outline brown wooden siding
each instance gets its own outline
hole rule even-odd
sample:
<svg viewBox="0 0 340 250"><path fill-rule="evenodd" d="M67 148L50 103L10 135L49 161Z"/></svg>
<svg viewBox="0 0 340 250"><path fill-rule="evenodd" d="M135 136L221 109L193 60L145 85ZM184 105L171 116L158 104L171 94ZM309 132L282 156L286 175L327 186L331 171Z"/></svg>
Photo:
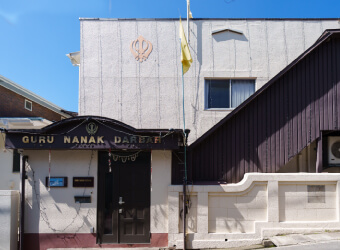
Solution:
<svg viewBox="0 0 340 250"><path fill-rule="evenodd" d="M252 96L240 107L224 119L189 147L190 160L188 168L194 182L204 181L209 182L220 181L230 183L240 182L246 172L262 172L271 173L276 172L303 149L319 137L321 130L338 130L340 124L338 101L340 97L340 40L339 31L331 34L325 39L307 51L280 73L275 77L260 91ZM173 184L183 176L178 170L177 175L173 176Z"/></svg>

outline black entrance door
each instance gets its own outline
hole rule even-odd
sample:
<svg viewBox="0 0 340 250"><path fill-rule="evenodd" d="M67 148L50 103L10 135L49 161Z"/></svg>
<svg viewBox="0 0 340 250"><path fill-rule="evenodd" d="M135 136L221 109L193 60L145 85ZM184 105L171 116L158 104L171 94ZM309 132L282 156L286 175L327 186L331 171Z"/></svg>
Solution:
<svg viewBox="0 0 340 250"><path fill-rule="evenodd" d="M98 184L97 229L97 239L98 243L150 243L150 182L151 156L150 152L139 152L137 157L130 157L137 152L120 152L112 152L111 163L111 173L109 170L109 161L108 152L99 152L98 157ZM131 156L129 157L116 157L121 156Z"/></svg>

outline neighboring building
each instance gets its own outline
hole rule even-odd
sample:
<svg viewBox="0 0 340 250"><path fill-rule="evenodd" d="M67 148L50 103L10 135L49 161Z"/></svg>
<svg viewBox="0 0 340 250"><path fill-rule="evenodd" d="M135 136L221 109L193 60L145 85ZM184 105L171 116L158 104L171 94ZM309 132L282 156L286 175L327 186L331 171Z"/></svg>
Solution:
<svg viewBox="0 0 340 250"><path fill-rule="evenodd" d="M0 128L9 129L39 129L50 124L55 121L57 121L74 116L69 111L65 111L61 108L37 95L8 79L0 75ZM1 133L0 144L0 165L2 172L3 181L0 182L0 190L19 190L19 175L20 169L19 154L14 150L5 150L4 147L5 134Z"/></svg>
<svg viewBox="0 0 340 250"><path fill-rule="evenodd" d="M70 112L66 111L52 103L28 90L8 79L0 75L0 117L21 117L40 117L48 120L53 122L57 121L74 116L75 114L70 114Z"/></svg>
<svg viewBox="0 0 340 250"><path fill-rule="evenodd" d="M188 248L224 248L260 243L263 237L283 233L340 229L340 174L323 171L338 172L339 116L337 101L340 97L340 76L337 69L340 62L340 25L337 19L198 19L191 22L190 43L193 63L185 78L185 103L187 128L191 130L189 135L187 200L186 243ZM184 173L182 119L181 70L178 34L178 20L81 19L81 52L68 55L80 67L79 112L81 116L63 120L38 130L7 130L6 147L22 149L27 178L26 189L24 246L28 249L42 249L66 247L183 247L183 189L181 185Z"/></svg>
<svg viewBox="0 0 340 250"><path fill-rule="evenodd" d="M0 239L0 245L6 249L16 250L18 241L18 203L20 202L18 189L20 189L20 152L16 149L5 149L6 131L10 129L39 129L58 121L74 116L77 113L62 110L61 108L37 95L8 79L0 75L0 166L1 170L0 193L1 212L0 220L3 230Z"/></svg>

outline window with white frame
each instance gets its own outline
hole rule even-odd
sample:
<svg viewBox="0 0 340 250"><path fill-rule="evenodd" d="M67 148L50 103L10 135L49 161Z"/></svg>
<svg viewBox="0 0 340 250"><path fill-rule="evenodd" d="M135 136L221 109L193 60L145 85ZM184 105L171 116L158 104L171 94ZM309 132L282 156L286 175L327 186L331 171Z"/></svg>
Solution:
<svg viewBox="0 0 340 250"><path fill-rule="evenodd" d="M30 111L32 111L32 102L25 99L25 109L26 109Z"/></svg>
<svg viewBox="0 0 340 250"><path fill-rule="evenodd" d="M231 109L235 108L239 105L255 92L255 80L251 79L205 79L205 109Z"/></svg>

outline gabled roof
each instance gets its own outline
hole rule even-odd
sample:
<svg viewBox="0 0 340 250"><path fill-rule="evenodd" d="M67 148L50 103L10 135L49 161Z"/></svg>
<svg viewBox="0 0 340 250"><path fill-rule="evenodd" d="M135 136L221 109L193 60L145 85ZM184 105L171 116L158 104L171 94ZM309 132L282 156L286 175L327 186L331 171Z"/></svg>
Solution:
<svg viewBox="0 0 340 250"><path fill-rule="evenodd" d="M41 105L42 106L47 108L67 118L74 116L68 111L65 111L60 107L52 103L47 100L28 90L16 83L3 76L0 75L0 86L1 86L10 90L24 97ZM74 114L75 112L70 112L73 113Z"/></svg>
<svg viewBox="0 0 340 250"><path fill-rule="evenodd" d="M254 99L256 99L261 93L267 89L273 84L282 76L291 69L298 63L313 51L321 44L332 36L335 35L340 35L340 29L329 29L324 31L324 32L313 45L309 48L292 62L276 75L257 91L241 104L230 113L224 118L205 133L189 146L193 147L201 142L207 138L229 120L252 103Z"/></svg>

